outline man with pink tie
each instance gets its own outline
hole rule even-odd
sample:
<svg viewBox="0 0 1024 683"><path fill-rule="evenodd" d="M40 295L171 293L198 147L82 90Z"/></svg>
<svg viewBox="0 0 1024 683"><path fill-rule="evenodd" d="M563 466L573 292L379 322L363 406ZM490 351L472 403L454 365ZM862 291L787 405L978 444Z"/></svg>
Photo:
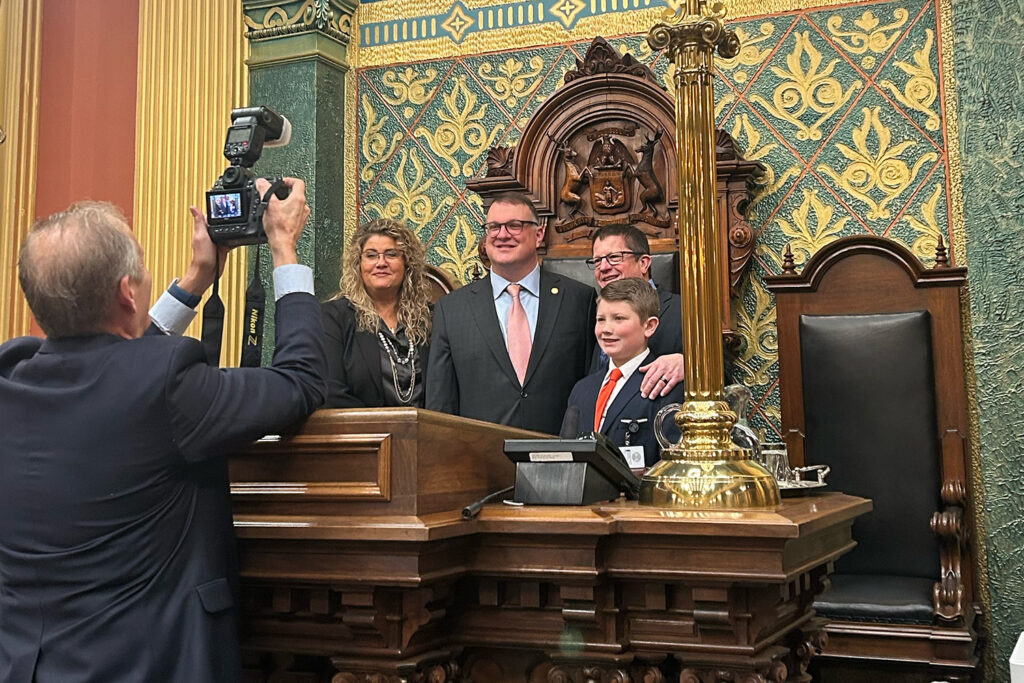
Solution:
<svg viewBox="0 0 1024 683"><path fill-rule="evenodd" d="M594 345L595 294L593 289L567 277L540 271L537 251L544 239L544 229L529 198L517 192L497 196L488 207L484 227L486 252L491 264L490 274L443 297L435 306L428 376L426 382L426 405L428 409L552 434L557 433L572 386L587 373Z"/></svg>

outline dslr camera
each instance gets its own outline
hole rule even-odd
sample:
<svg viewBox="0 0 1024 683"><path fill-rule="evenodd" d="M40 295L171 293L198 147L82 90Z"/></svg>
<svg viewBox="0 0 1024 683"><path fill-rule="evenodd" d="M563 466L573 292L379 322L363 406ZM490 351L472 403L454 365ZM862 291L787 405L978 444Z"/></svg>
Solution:
<svg viewBox="0 0 1024 683"><path fill-rule="evenodd" d="M264 147L282 146L288 143L291 133L291 125L287 119L266 106L233 109L231 113L232 125L228 128L223 154L231 164L206 193L208 233L216 245L227 246L253 245L267 242L262 220L266 205L256 187L252 166L260 157ZM274 195L283 200L288 196L289 188L279 182L281 178L268 178L274 188Z"/></svg>

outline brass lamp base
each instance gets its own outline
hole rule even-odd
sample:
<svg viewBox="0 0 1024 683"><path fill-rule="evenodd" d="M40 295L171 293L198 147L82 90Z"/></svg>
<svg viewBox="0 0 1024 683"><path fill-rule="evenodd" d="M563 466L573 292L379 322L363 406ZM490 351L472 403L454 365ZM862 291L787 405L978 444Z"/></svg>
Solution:
<svg viewBox="0 0 1024 683"><path fill-rule="evenodd" d="M751 457L751 451L739 447L690 453L678 447L663 450L663 459L654 465L642 478L639 495L639 504L674 509L733 510L759 508L770 509L780 505L781 499L777 483L774 477Z"/></svg>

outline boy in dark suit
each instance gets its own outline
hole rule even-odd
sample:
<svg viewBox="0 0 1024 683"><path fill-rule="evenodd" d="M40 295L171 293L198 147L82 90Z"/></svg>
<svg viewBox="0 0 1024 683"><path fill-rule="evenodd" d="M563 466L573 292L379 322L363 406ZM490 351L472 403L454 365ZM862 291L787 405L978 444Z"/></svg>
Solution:
<svg viewBox="0 0 1024 683"><path fill-rule="evenodd" d="M595 332L598 343L609 359L608 368L586 376L574 385L567 404L579 410L579 435L593 431L602 433L623 451L632 469L648 468L659 460L661 451L654 432L654 418L664 405L683 402L684 396L683 383L678 384L667 395L651 400L641 396L642 373L637 370L649 357L648 341L658 327L659 300L657 293L646 280L638 278L623 278L609 283L602 289L598 300ZM670 440L678 439L678 432L667 419ZM563 422L563 434L568 425Z"/></svg>

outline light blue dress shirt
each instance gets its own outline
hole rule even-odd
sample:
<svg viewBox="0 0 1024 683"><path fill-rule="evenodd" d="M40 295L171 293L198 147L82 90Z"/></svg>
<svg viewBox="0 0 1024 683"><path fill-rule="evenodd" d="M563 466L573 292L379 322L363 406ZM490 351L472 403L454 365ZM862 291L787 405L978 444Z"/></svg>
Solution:
<svg viewBox="0 0 1024 683"><path fill-rule="evenodd" d="M166 334L182 335L197 313L194 307L190 307L178 299L169 291L165 291L149 311L151 321ZM304 292L312 294L315 290L312 270L307 266L300 264L289 264L275 268L273 275L275 290L275 301L288 294L296 292Z"/></svg>
<svg viewBox="0 0 1024 683"><path fill-rule="evenodd" d="M532 341L535 335L539 305L540 281L540 269L539 264L525 277L518 282L521 286L520 299L527 317ZM491 275L492 292L495 302L495 307L502 334L507 348L507 323L512 304L512 296L505 289L510 284L514 284L499 275L492 270Z"/></svg>

